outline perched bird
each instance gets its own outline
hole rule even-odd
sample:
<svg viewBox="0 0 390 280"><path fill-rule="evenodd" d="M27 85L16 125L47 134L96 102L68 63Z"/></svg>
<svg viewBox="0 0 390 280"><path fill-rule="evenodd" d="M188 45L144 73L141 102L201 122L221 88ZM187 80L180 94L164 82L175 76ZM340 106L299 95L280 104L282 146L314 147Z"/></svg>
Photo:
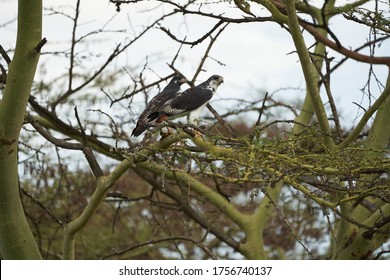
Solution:
<svg viewBox="0 0 390 280"><path fill-rule="evenodd" d="M158 125L157 120L149 116L154 116L156 112L158 112L165 103L170 100L174 98L177 94L181 93L180 86L189 81L184 77L182 75L176 74L162 91L151 99L144 111L141 114L137 122L136 126L132 132L132 136L138 136L144 132L147 128Z"/></svg>
<svg viewBox="0 0 390 280"><path fill-rule="evenodd" d="M223 77L218 75L213 75L206 81L193 88L188 89L178 94L173 98L167 101L158 111L154 113L149 115L149 118L157 123L161 123L161 122L170 118L174 118L183 116L188 115L190 125L191 124L197 124L199 119L199 115L214 95L217 89L222 82L223 84Z"/></svg>

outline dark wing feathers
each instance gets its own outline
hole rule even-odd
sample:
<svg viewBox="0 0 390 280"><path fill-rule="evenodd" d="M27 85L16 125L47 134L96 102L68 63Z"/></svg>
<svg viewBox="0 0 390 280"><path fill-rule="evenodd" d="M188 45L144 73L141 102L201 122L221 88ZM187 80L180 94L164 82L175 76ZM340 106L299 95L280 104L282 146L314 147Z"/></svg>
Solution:
<svg viewBox="0 0 390 280"><path fill-rule="evenodd" d="M154 112L150 114L147 116L148 123L149 122L150 122L154 120L159 116L159 112Z"/></svg>
<svg viewBox="0 0 390 280"><path fill-rule="evenodd" d="M187 80L183 76L179 75L175 75L171 80L167 86L163 89L164 90L152 98L145 109L141 114L138 120L135 128L132 132L132 136L138 136L144 132L147 128L156 124L150 121L155 119L154 115L167 101L175 97L180 91L181 85Z"/></svg>
<svg viewBox="0 0 390 280"><path fill-rule="evenodd" d="M187 92L185 91L176 98L172 100L171 104L170 104L172 108L181 109L187 111L191 111L198 108L211 99L213 95L212 91L208 89L205 89L196 87L192 89L187 90L189 91Z"/></svg>

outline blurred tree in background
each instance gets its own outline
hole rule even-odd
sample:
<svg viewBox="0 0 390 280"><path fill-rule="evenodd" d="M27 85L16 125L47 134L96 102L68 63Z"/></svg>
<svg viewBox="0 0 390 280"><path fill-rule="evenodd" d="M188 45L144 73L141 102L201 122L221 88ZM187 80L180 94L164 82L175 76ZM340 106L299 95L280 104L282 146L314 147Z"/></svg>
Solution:
<svg viewBox="0 0 390 280"><path fill-rule="evenodd" d="M66 19L73 29L66 50L50 46L50 38L42 38L42 4L40 0L19 0L17 42L14 50L1 47L0 154L0 251L4 259L353 259L369 259L388 258L390 230L389 140L390 134L390 82L377 78L375 66L390 67L390 56L377 56L376 51L390 37L389 4L384 1L294 1L290 0L230 1L147 1L153 9L145 8L143 14L159 11L159 15L139 30L110 30L107 24L92 31L83 32L81 1L76 1L71 11L62 7L45 7L46 17ZM164 86L178 68L178 60L184 59L183 46L204 46L204 54L190 62L195 65L188 87L199 83L199 77L210 60L223 65L223 57L213 58L210 53L222 34L229 37L229 26L241 23L261 25L272 21L277 29L282 27L291 38L291 51L298 56L306 86L301 94L303 102L294 104L277 99L275 92L260 92L257 98L247 101L238 96L235 105L228 102L223 111L208 105L207 125L197 127L169 122L146 133L142 140L130 137L130 132L146 102ZM342 71L346 60L356 60L368 66L367 84L376 84L380 93L373 96L369 86L362 89L371 101L357 121L350 129L339 117L340 106L334 97L332 79L334 71ZM171 74L163 76L154 71L148 58L143 65L134 65L129 58L139 41L156 29L169 39L178 51L170 58L159 59L171 69ZM195 40L180 37L168 20L174 17L202 17L212 22L210 29ZM364 45L349 48L336 35L338 26L328 24L333 18L339 18L367 30L368 36L361 34ZM114 34L116 39L108 42L112 51L107 55L95 52L92 43L106 34ZM112 12L123 13L128 9L145 6L145 1L111 1ZM60 70L51 68L49 59L56 59L64 65ZM160 134L160 128L171 127L171 133L163 138ZM39 57L46 59L40 66L33 82ZM240 15L231 17L227 7ZM119 61L128 58L126 68ZM361 84L352 77L350 83ZM256 52L250 55L256 63ZM10 23L0 23L2 29Z"/></svg>

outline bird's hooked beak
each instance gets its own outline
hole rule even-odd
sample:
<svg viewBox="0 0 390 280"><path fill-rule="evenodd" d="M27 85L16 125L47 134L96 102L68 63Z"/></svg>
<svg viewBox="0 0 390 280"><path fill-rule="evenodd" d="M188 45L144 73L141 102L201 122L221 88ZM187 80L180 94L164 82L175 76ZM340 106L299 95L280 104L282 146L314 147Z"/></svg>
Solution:
<svg viewBox="0 0 390 280"><path fill-rule="evenodd" d="M219 76L217 80L219 84L222 84L224 81L223 77L221 76Z"/></svg>

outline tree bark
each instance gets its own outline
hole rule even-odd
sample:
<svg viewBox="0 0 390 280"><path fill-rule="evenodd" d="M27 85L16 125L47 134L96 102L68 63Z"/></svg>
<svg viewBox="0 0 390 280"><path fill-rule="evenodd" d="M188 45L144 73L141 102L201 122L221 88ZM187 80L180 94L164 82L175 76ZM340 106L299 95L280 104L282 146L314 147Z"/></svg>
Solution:
<svg viewBox="0 0 390 280"><path fill-rule="evenodd" d="M10 64L7 82L0 104L0 248L3 259L42 259L31 230L26 219L20 197L19 191L18 168L18 142L20 131L23 125L26 108L34 77L39 57L39 53L44 41L41 41L42 21L42 0L19 0L18 5L18 25L16 46L14 56Z"/></svg>

